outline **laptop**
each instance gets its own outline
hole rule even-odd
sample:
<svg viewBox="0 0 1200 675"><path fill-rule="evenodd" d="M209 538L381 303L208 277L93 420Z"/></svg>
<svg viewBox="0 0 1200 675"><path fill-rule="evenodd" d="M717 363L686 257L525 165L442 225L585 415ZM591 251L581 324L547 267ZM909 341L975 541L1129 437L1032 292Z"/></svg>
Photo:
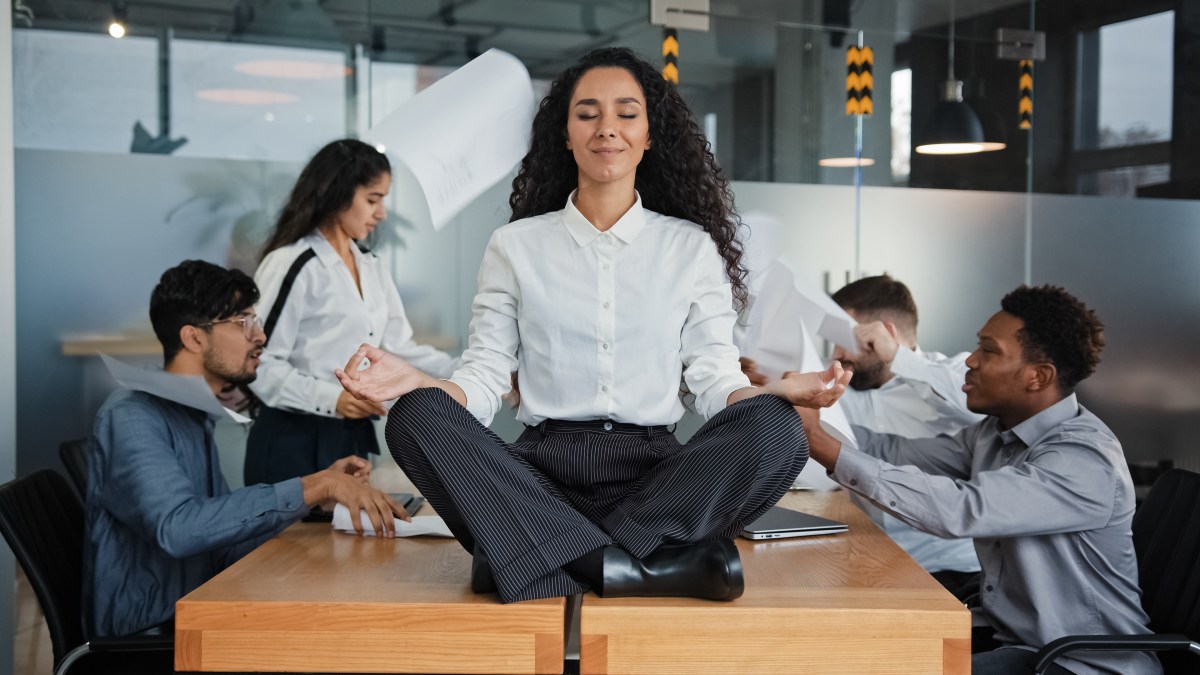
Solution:
<svg viewBox="0 0 1200 675"><path fill-rule="evenodd" d="M753 540L760 540L834 534L848 531L848 526L844 523L781 507L775 506L755 521L745 526L740 534L744 537Z"/></svg>

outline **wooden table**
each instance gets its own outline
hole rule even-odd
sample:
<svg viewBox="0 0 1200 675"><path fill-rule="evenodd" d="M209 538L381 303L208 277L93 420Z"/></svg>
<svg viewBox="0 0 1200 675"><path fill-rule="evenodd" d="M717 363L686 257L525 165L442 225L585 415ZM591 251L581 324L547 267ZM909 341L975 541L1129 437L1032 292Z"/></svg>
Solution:
<svg viewBox="0 0 1200 675"><path fill-rule="evenodd" d="M565 600L556 599L501 605L494 595L474 595L468 588L470 558L455 541L440 539L379 540L332 533L328 525L298 523L183 599L176 606L176 666L178 670L303 672L558 673L563 669ZM790 493L781 504L850 523L850 532L833 536L757 542L738 540L746 576L746 595L732 603L666 598L601 599L590 593L582 598L579 668L584 673L810 672L817 673L969 673L970 621L968 612L840 493Z"/></svg>
<svg viewBox="0 0 1200 675"><path fill-rule="evenodd" d="M557 673L563 672L565 598L501 605L494 594L478 595L469 590L470 556L453 540L426 537L386 540L335 533L328 524L299 522L179 601L176 616L176 669L184 671L223 671L401 673Z"/></svg>
<svg viewBox="0 0 1200 675"><path fill-rule="evenodd" d="M738 539L746 580L745 595L731 603L659 598L600 598L592 594L584 595L581 612L580 673L843 673L861 675L876 673L970 673L970 613L886 536L841 491L827 493L788 493L781 505L849 523L850 532L838 535L757 542Z"/></svg>

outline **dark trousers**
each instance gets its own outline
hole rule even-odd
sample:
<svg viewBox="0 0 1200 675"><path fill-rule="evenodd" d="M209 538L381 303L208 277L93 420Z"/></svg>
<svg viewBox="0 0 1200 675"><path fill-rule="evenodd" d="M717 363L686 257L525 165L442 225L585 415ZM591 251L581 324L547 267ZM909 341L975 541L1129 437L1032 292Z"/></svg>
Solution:
<svg viewBox="0 0 1200 675"><path fill-rule="evenodd" d="M299 413L272 408L263 405L251 426L247 440L244 470L244 485L274 483L310 474L329 467L336 460L349 455L364 457L380 452L374 427L370 419L352 420Z"/></svg>
<svg viewBox="0 0 1200 675"><path fill-rule="evenodd" d="M589 590L561 569L563 565L612 542L641 558L663 545L734 537L744 525L759 517L782 497L808 459L808 444L798 415L789 404L775 396L762 395L737 403L712 418L683 446L667 429L601 422L548 422L527 429L516 443L506 444L442 390L429 388L416 390L400 398L389 414L385 437L394 458L468 551L480 547L487 557L502 601L508 602L574 594Z"/></svg>

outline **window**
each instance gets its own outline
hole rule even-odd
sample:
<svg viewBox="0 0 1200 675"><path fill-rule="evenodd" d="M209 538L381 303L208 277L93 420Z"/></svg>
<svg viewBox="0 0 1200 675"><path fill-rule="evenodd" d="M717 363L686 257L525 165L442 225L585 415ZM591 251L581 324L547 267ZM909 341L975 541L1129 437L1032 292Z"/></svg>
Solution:
<svg viewBox="0 0 1200 675"><path fill-rule="evenodd" d="M1089 28L1079 34L1077 48L1078 75L1076 96L1078 112L1071 167L1077 192L1084 194L1135 196L1139 187L1167 182L1170 178L1169 171L1172 112L1174 11L1168 11Z"/></svg>

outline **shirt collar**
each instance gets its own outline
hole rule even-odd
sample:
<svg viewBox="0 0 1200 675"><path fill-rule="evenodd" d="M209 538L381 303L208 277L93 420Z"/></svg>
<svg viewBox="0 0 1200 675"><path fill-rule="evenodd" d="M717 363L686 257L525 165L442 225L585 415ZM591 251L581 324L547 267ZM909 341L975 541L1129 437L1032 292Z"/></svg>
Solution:
<svg viewBox="0 0 1200 675"><path fill-rule="evenodd" d="M602 234L596 227L581 214L575 205L574 200L577 190L571 192L563 211L563 222L568 231L579 247L584 247L591 243ZM645 211L642 207L640 195L635 191L635 202L617 222L607 231L625 243L632 243L638 234L645 228L646 220Z"/></svg>
<svg viewBox="0 0 1200 675"><path fill-rule="evenodd" d="M1011 441L1013 436L1020 439L1027 447L1031 447L1046 434L1063 423L1079 414L1079 407L1075 393L1070 395L1010 429L1001 432L1002 438L1007 442Z"/></svg>
<svg viewBox="0 0 1200 675"><path fill-rule="evenodd" d="M303 239L314 251L318 259L327 267L334 266L341 262L340 254L334 249L332 245L319 230L315 230ZM362 253L356 244L351 247L351 251L359 265L370 261L371 257Z"/></svg>

